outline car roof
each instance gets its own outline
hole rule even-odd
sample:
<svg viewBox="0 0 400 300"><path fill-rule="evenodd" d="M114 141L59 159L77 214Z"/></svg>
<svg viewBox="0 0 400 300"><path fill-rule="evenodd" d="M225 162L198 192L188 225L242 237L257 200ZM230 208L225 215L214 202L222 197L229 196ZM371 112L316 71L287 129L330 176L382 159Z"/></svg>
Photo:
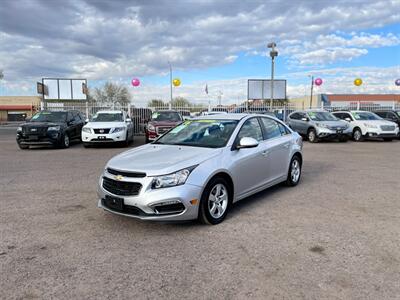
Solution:
<svg viewBox="0 0 400 300"><path fill-rule="evenodd" d="M225 114L218 114L202 116L197 117L193 118L193 120L202 119L207 119L226 120L240 120L246 117L268 117L272 119L276 119L273 117L268 115L258 114L235 113L234 113L229 113Z"/></svg>
<svg viewBox="0 0 400 300"><path fill-rule="evenodd" d="M120 110L104 110L96 112L99 114L100 113L122 113L122 111Z"/></svg>

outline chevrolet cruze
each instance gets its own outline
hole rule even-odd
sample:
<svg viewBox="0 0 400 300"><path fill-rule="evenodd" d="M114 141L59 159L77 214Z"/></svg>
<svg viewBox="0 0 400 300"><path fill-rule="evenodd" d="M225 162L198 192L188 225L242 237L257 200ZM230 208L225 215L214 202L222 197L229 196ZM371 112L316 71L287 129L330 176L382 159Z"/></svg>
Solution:
<svg viewBox="0 0 400 300"><path fill-rule="evenodd" d="M223 221L233 203L271 186L284 182L289 186L298 185L301 175L303 161L302 150L302 137L277 119L266 115L224 114L225 115L206 116L188 120L175 127L153 142L119 154L108 161L100 178L98 190L98 206L112 213L147 220L179 221L197 219L208 224L217 224Z"/></svg>

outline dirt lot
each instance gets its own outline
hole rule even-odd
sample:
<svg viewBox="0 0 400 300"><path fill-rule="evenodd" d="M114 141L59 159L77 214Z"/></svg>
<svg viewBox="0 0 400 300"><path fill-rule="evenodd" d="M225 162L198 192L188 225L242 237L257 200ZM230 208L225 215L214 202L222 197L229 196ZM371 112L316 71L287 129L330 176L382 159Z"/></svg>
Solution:
<svg viewBox="0 0 400 300"><path fill-rule="evenodd" d="M203 299L393 299L400 296L400 142L385 143L381 142L304 144L305 164L301 183L296 188L276 187L244 200L235 206L224 223L216 226L205 226L192 222L181 224L148 223L109 214L97 208L96 189L97 180L107 160L125 149L115 148L85 149L79 144L64 150L42 149L20 151L15 142L13 129L0 129L0 298L7 299Z"/></svg>

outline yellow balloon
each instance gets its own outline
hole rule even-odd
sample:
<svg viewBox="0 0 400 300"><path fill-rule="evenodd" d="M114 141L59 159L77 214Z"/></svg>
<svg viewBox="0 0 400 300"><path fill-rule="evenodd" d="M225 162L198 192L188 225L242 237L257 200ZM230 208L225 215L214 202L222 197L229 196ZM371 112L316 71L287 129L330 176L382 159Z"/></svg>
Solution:
<svg viewBox="0 0 400 300"><path fill-rule="evenodd" d="M361 78L356 78L354 81L354 85L358 86L362 85L363 82Z"/></svg>
<svg viewBox="0 0 400 300"><path fill-rule="evenodd" d="M173 84L175 87L180 86L181 82L180 79L176 78L174 79L173 80Z"/></svg>

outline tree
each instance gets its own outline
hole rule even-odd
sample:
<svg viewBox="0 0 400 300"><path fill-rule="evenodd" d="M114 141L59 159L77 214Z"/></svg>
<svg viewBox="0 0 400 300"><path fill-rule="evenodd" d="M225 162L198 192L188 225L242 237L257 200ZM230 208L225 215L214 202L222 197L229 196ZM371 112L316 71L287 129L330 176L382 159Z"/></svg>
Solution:
<svg viewBox="0 0 400 300"><path fill-rule="evenodd" d="M181 97L176 97L172 100L171 105L174 107L190 107L194 105L190 102L190 101L185 98Z"/></svg>
<svg viewBox="0 0 400 300"><path fill-rule="evenodd" d="M168 104L159 99L152 99L152 100L148 102L147 106L150 107L163 107L168 106Z"/></svg>
<svg viewBox="0 0 400 300"><path fill-rule="evenodd" d="M105 105L120 104L118 105L125 106L131 102L131 96L126 86L125 86L110 82L106 82L103 87L95 88L94 90L93 97L97 103Z"/></svg>

